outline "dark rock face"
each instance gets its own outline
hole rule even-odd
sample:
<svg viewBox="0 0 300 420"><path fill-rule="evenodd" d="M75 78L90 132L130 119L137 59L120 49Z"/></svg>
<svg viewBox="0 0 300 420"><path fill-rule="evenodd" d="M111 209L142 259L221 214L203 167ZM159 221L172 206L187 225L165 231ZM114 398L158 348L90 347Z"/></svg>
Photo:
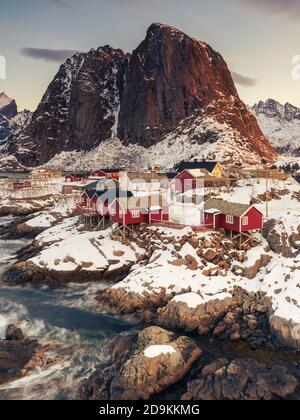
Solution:
<svg viewBox="0 0 300 420"><path fill-rule="evenodd" d="M102 141L111 138L116 120L116 116L118 112L120 97L122 93L124 74L127 57L121 50L115 50L109 46L93 50L86 54L78 54L69 59L60 67L59 71L48 88L29 125L21 134L17 140L8 144L7 154L14 154L21 163L27 166L34 166L45 163L57 154L63 151L81 150L86 151L98 146Z"/></svg>
<svg viewBox="0 0 300 420"><path fill-rule="evenodd" d="M159 24L152 24L148 30L146 38L133 53L126 75L126 83L121 105L118 135L126 143L137 143L143 146L148 147L160 141L163 135L174 130L183 119L193 115L197 116L202 115L217 117L218 122L227 124L241 134L250 145L252 150L264 156L273 157L274 152L264 137L256 121L239 97L229 70L223 58L208 45L190 37L175 28Z"/></svg>
<svg viewBox="0 0 300 420"><path fill-rule="evenodd" d="M9 119L14 117L16 116L18 112L17 107L15 100L14 100L10 98L4 93L0 93L0 114L5 117Z"/></svg>

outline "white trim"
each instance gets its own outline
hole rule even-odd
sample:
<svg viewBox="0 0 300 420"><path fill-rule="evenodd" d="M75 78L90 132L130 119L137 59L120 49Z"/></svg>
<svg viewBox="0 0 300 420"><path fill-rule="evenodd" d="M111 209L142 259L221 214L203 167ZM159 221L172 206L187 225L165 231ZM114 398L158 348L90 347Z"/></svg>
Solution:
<svg viewBox="0 0 300 420"><path fill-rule="evenodd" d="M130 212L132 219L139 219L141 216L141 210L135 209L137 210L130 210Z"/></svg>
<svg viewBox="0 0 300 420"><path fill-rule="evenodd" d="M245 216L245 214L246 214L251 210L254 208L255 209L262 215L264 214L254 205L250 205L252 206L250 207L240 216L241 218Z"/></svg>
<svg viewBox="0 0 300 420"><path fill-rule="evenodd" d="M230 215L225 215L226 219L226 224L230 225L234 225L234 216Z"/></svg>
<svg viewBox="0 0 300 420"><path fill-rule="evenodd" d="M241 218L241 222L242 226L248 226L249 224L249 217L247 216L245 216ZM246 224L245 222L246 220Z"/></svg>

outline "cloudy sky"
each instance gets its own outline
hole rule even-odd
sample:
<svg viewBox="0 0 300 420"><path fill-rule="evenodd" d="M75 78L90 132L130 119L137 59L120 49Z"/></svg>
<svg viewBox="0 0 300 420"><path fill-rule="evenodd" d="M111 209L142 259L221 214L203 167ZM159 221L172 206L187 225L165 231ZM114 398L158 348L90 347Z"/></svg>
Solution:
<svg viewBox="0 0 300 420"><path fill-rule="evenodd" d="M57 71L60 63L75 51L87 51L92 48L108 44L131 52L144 37L146 29L152 22L160 22L175 26L195 37L207 42L223 55L233 73L238 89L243 100L251 104L261 99L274 98L282 102L290 102L300 107L300 81L292 79L292 58L300 53L300 0L187 0L180 2L175 0L2 0L0 18L0 55L6 57L7 67L7 80L0 80L0 90L17 99L20 109L27 108L34 110L49 83Z"/></svg>

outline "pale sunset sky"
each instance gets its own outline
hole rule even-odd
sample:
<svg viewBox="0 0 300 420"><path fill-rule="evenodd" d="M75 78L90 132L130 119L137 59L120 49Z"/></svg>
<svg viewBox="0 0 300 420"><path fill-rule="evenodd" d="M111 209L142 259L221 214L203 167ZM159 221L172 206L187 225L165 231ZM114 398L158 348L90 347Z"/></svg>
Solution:
<svg viewBox="0 0 300 420"><path fill-rule="evenodd" d="M179 1L173 0L2 0L0 14L0 55L5 57L7 65L7 80L0 80L0 92L4 91L10 96L16 99L20 111L24 108L34 110L62 62L75 51L85 51L107 44L131 52L143 40L147 27L154 22L165 23L177 27L190 35L206 42L223 55L230 69L237 74L235 77L240 95L247 104L252 104L261 99L274 98L284 103L289 102L300 107L300 81L292 79L292 58L300 53L300 0L191 0Z"/></svg>

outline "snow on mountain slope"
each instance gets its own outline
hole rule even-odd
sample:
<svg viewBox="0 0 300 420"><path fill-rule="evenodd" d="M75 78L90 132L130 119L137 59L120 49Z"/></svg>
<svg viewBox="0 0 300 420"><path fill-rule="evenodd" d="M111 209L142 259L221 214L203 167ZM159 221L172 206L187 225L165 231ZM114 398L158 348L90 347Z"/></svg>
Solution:
<svg viewBox="0 0 300 420"><path fill-rule="evenodd" d="M300 110L287 102L284 106L277 101L270 99L265 102L260 102L252 107L251 111L258 121L261 129L272 145L279 153L289 156L300 156Z"/></svg>
<svg viewBox="0 0 300 420"><path fill-rule="evenodd" d="M183 121L176 130L164 137L161 142L146 149L142 146L131 144L125 147L120 140L116 138L111 139L89 152L78 151L70 152L64 152L55 156L44 166L61 168L62 167L69 170L75 170L81 168L87 168L92 169L103 166L117 166L135 170L139 168L147 169L154 166L158 165L166 169L171 169L183 159L186 160L201 159L204 155L207 159L216 159L229 164L240 164L244 163L253 164L257 163L257 155L244 140L240 133L235 131L225 123L221 124L212 117L194 117Z"/></svg>

